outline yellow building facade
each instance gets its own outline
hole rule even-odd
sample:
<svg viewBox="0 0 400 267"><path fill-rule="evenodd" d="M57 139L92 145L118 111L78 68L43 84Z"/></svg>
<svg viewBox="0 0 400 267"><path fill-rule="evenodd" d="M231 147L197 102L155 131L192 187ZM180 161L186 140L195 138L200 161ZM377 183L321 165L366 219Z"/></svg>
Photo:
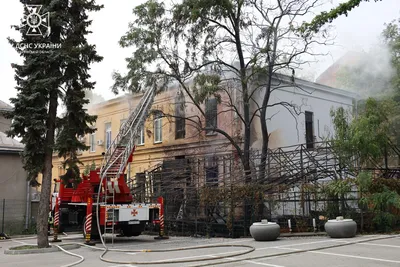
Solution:
<svg viewBox="0 0 400 267"><path fill-rule="evenodd" d="M194 105L177 89L171 89L157 95L152 106L152 111L158 111L162 116L152 113L148 117L138 137L132 163L128 165L126 173L128 181L134 182L136 174L145 172L160 164L166 159L181 159L189 156L213 154L231 149L227 139L221 135L213 132L201 131L199 125L206 125L205 119ZM101 166L104 153L116 137L122 125L128 117L136 108L142 96L140 93L135 95L126 95L94 105L88 108L89 114L98 116L96 122L93 126L97 132L83 136L81 140L90 148L86 151L81 151L79 157L83 164L80 169L82 173L93 164L97 167ZM215 108L210 111L214 114L213 122L217 124L218 128L223 129L233 136L235 131L234 115L232 111L223 111L224 107L211 99L211 107ZM53 162L53 179L59 178L65 171L62 165L62 160L54 153ZM179 116L193 118L189 120L179 119ZM52 192L58 192L53 181ZM203 105L205 111L210 112L207 108Z"/></svg>

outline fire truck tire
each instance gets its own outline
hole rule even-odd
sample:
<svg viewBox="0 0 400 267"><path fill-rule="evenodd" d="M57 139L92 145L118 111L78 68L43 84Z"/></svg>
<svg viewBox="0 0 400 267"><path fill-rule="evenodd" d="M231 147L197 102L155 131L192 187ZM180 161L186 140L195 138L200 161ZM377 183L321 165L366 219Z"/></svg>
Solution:
<svg viewBox="0 0 400 267"><path fill-rule="evenodd" d="M123 227L121 230L124 236L129 237L135 236L139 236L141 233L141 231L137 231L137 229L130 227Z"/></svg>

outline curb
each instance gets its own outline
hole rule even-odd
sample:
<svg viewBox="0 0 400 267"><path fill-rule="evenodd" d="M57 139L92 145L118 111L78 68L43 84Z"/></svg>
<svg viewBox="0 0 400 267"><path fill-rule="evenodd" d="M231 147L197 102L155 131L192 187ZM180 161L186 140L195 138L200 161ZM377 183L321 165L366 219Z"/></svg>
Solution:
<svg viewBox="0 0 400 267"><path fill-rule="evenodd" d="M52 246L48 248L33 249L19 250L11 250L14 248L21 247L21 244L20 246L12 247L11 248L4 251L4 254L12 255L31 254L47 253L52 252L56 252L61 250L57 247L56 246ZM62 245L63 248L67 250L77 249L81 247L80 246L79 244L65 244L67 245Z"/></svg>
<svg viewBox="0 0 400 267"><path fill-rule="evenodd" d="M22 236L24 235L20 235L16 236L12 236L8 239L0 239L0 243L4 241L21 240L25 240L36 239L37 237L37 235L30 235ZM59 239L66 239L64 240L71 239L78 239L82 237L82 233L78 232L70 233L67 235L60 234L58 235ZM80 234L80 237L72 237L69 235L78 235L76 234ZM48 238L51 238L52 236L53 235L49 235Z"/></svg>
<svg viewBox="0 0 400 267"><path fill-rule="evenodd" d="M302 237L319 236L327 236L327 233L325 232L315 232L317 233L311 232L302 232L298 233L282 233L281 232L280 237Z"/></svg>

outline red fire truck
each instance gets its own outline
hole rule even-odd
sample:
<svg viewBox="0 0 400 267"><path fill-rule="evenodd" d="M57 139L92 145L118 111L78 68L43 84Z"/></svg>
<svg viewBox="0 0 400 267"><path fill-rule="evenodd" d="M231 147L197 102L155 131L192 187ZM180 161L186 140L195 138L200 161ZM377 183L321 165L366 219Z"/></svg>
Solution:
<svg viewBox="0 0 400 267"><path fill-rule="evenodd" d="M107 145L107 149L104 155L101 168L91 171L88 176L83 176L82 182L75 188L71 184L65 185L58 180L60 184L58 197L54 206L54 229L59 232L72 225L81 226L87 241L97 237L101 234L110 232L124 236L139 236L144 229L147 223L159 223L163 229L163 201L161 197L154 203L139 203L134 200L125 179L125 173L127 164L132 161L138 133L149 113L155 94L155 90L147 90L138 105L121 128L117 136L111 144Z"/></svg>
<svg viewBox="0 0 400 267"><path fill-rule="evenodd" d="M115 191L115 199L113 204L112 198L107 198L107 203L99 202L99 221L101 233L112 232L127 237L140 235L147 223L158 223L159 211L162 203L137 203L133 201L131 192L124 179L124 175L121 175L114 187ZM58 198L59 221L58 231L63 231L66 227L77 226L81 226L85 237L88 234L86 229L91 229L91 238L98 238L97 218L96 213L97 205L96 201L100 182L100 169L89 172L89 176L84 176L82 181L75 190L71 184L66 186L61 183ZM107 197L100 191L100 200ZM91 216L87 216L89 208L92 209ZM108 186L104 180L102 188ZM57 205L55 203L55 211Z"/></svg>

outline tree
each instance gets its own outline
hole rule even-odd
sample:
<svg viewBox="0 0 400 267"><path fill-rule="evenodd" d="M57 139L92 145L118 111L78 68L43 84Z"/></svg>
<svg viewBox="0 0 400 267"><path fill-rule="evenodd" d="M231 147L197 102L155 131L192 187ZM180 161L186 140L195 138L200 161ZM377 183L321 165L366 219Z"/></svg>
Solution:
<svg viewBox="0 0 400 267"><path fill-rule="evenodd" d="M371 161L379 162L384 156L389 143L393 136L390 117L393 112L396 112L396 105L392 100L388 99L383 101L372 98L368 98L359 108L358 115L352 119L350 113L345 111L343 106L331 111L336 134L332 141L334 149L340 160L342 168L352 168L352 157L356 156L358 160L358 167L363 168L367 167Z"/></svg>
<svg viewBox="0 0 400 267"><path fill-rule="evenodd" d="M75 170L77 149L85 149L85 145L77 141L77 136L94 131L87 126L96 118L88 115L82 107L88 101L84 99L84 89L93 89L94 83L88 82L88 64L102 59L96 54L95 47L88 44L84 37L88 32L87 27L91 24L86 15L86 11L99 10L99 6L95 5L94 1L63 0L63 1L48 0L35 2L42 5L41 13L50 12L50 25L45 36L35 36L27 35L27 29L20 26L13 27L21 33L22 42L9 38L9 42L24 59L22 64L11 64L15 71L15 78L17 82L17 97L11 99L14 109L10 116L13 120L11 128L7 135L14 137L18 135L25 146L23 154L24 167L28 173L28 178L32 184L38 184L37 179L39 173L43 174L41 189L41 195L37 220L37 244L39 248L48 247L47 232L50 194L52 175L52 161L53 151L58 150L60 156L65 157L65 162L70 170ZM57 110L59 98L65 102L67 110L62 118L57 119ZM21 43L29 44L42 43L46 44L43 48L32 50L24 49ZM55 138L55 130L59 128L59 135L56 143ZM29 15L29 9L25 8L25 15ZM34 0L29 4L35 4ZM72 178L76 178L76 172ZM60 48L57 44L61 44Z"/></svg>
<svg viewBox="0 0 400 267"><path fill-rule="evenodd" d="M367 204L372 204L373 211L377 213L376 221L379 224L388 222L393 218L388 215L387 210L392 202L398 199L398 195L388 191L386 187L374 188L371 174L366 170L376 168L376 163L383 162L389 151L390 141L393 137L391 114L398 112L395 103L391 99L379 100L372 98L368 98L365 102L361 103L357 116L353 116L342 107L331 111L335 132L332 142L333 146L333 150L339 160L339 170L346 170L354 175L351 175L357 179L342 179L334 181L328 186L334 189L335 195L341 195L342 203L342 211L344 206L344 196L346 191L350 191L352 184L356 184L359 190L361 199L359 205L361 211L365 210ZM362 215L361 228L363 229L364 222ZM389 199L385 207L382 203Z"/></svg>
<svg viewBox="0 0 400 267"><path fill-rule="evenodd" d="M266 121L271 114L267 114L268 107L281 105L294 114L300 112L289 101L271 103L270 96L273 90L282 87L294 85L293 77L291 81L284 83L278 73L286 71L294 75L295 69L303 64L302 55L314 55L311 50L312 45L319 43L313 34L303 38L297 32L297 19L313 10L317 1L302 0L298 1L288 1L277 0L270 4L257 0L229 0L225 1L185 0L167 7L164 3L160 3L154 0L150 0L134 9L135 21L129 25L129 31L119 40L122 47L135 47L132 57L127 59L128 74L113 73L115 83L112 89L116 94L119 90L136 91L157 85L159 91L165 90L172 82L176 82L191 101L190 105L194 105L200 114L198 118L186 118L203 131L213 131L224 136L235 149L241 160L247 181L251 181L250 158L251 135L256 119L260 120L263 143L263 157L261 169L265 171L265 160L268 147L269 135ZM204 105L211 98L216 98L218 102L224 106L222 113L231 112L237 115L242 129L238 136L231 134L215 125L204 125L201 118L207 117ZM261 181L264 181L264 171L261 171Z"/></svg>
<svg viewBox="0 0 400 267"><path fill-rule="evenodd" d="M391 59L392 67L394 71L391 82L392 82L392 87L394 90L394 95L393 99L400 105L400 19L398 19L396 24L396 21L392 21L391 23L387 24L382 34L383 38L389 49L391 55ZM400 129L400 111L398 108L398 112L393 114L391 118L392 122L392 128L396 133L397 138L396 142L397 146L400 146L400 134L398 129Z"/></svg>
<svg viewBox="0 0 400 267"><path fill-rule="evenodd" d="M393 67L395 71L395 75L393 75L392 84L395 91L395 97L396 101L400 102L400 18L396 21L398 22L394 21L388 24L384 24L387 25L382 34L385 42L389 48L391 56L391 62Z"/></svg>
<svg viewBox="0 0 400 267"><path fill-rule="evenodd" d="M64 94L62 99L66 107L66 112L63 117L58 122L59 135L57 137L57 142L55 148L59 156L64 158L63 166L68 169L65 175L61 176L66 185L71 178L75 185L80 182L80 173L78 164L82 164L78 158L77 153L78 150L88 150L90 146L87 146L78 139L80 137L97 130L90 127L96 120L98 116L90 116L84 106L90 103L86 97L88 91L94 90L95 82L89 82L90 76L88 73L89 65L94 62L100 62L103 58L98 55L94 45L88 44L85 36L90 33L87 28L91 25L91 21L89 21L87 12L100 10L103 7L96 5L94 1L68 1L70 2L67 8L67 16L66 20L71 23L69 28L66 28L65 38L63 41L63 49L67 52L64 54L63 71L63 87Z"/></svg>
<svg viewBox="0 0 400 267"><path fill-rule="evenodd" d="M300 30L303 34L317 33L323 26L332 22L337 18L342 15L348 16L348 12L357 7L363 2L368 2L371 0L348 0L345 2L341 3L336 7L327 12L326 11L322 12L316 16L314 18L310 23L304 22ZM381 0L374 0L374 2L383 1Z"/></svg>

